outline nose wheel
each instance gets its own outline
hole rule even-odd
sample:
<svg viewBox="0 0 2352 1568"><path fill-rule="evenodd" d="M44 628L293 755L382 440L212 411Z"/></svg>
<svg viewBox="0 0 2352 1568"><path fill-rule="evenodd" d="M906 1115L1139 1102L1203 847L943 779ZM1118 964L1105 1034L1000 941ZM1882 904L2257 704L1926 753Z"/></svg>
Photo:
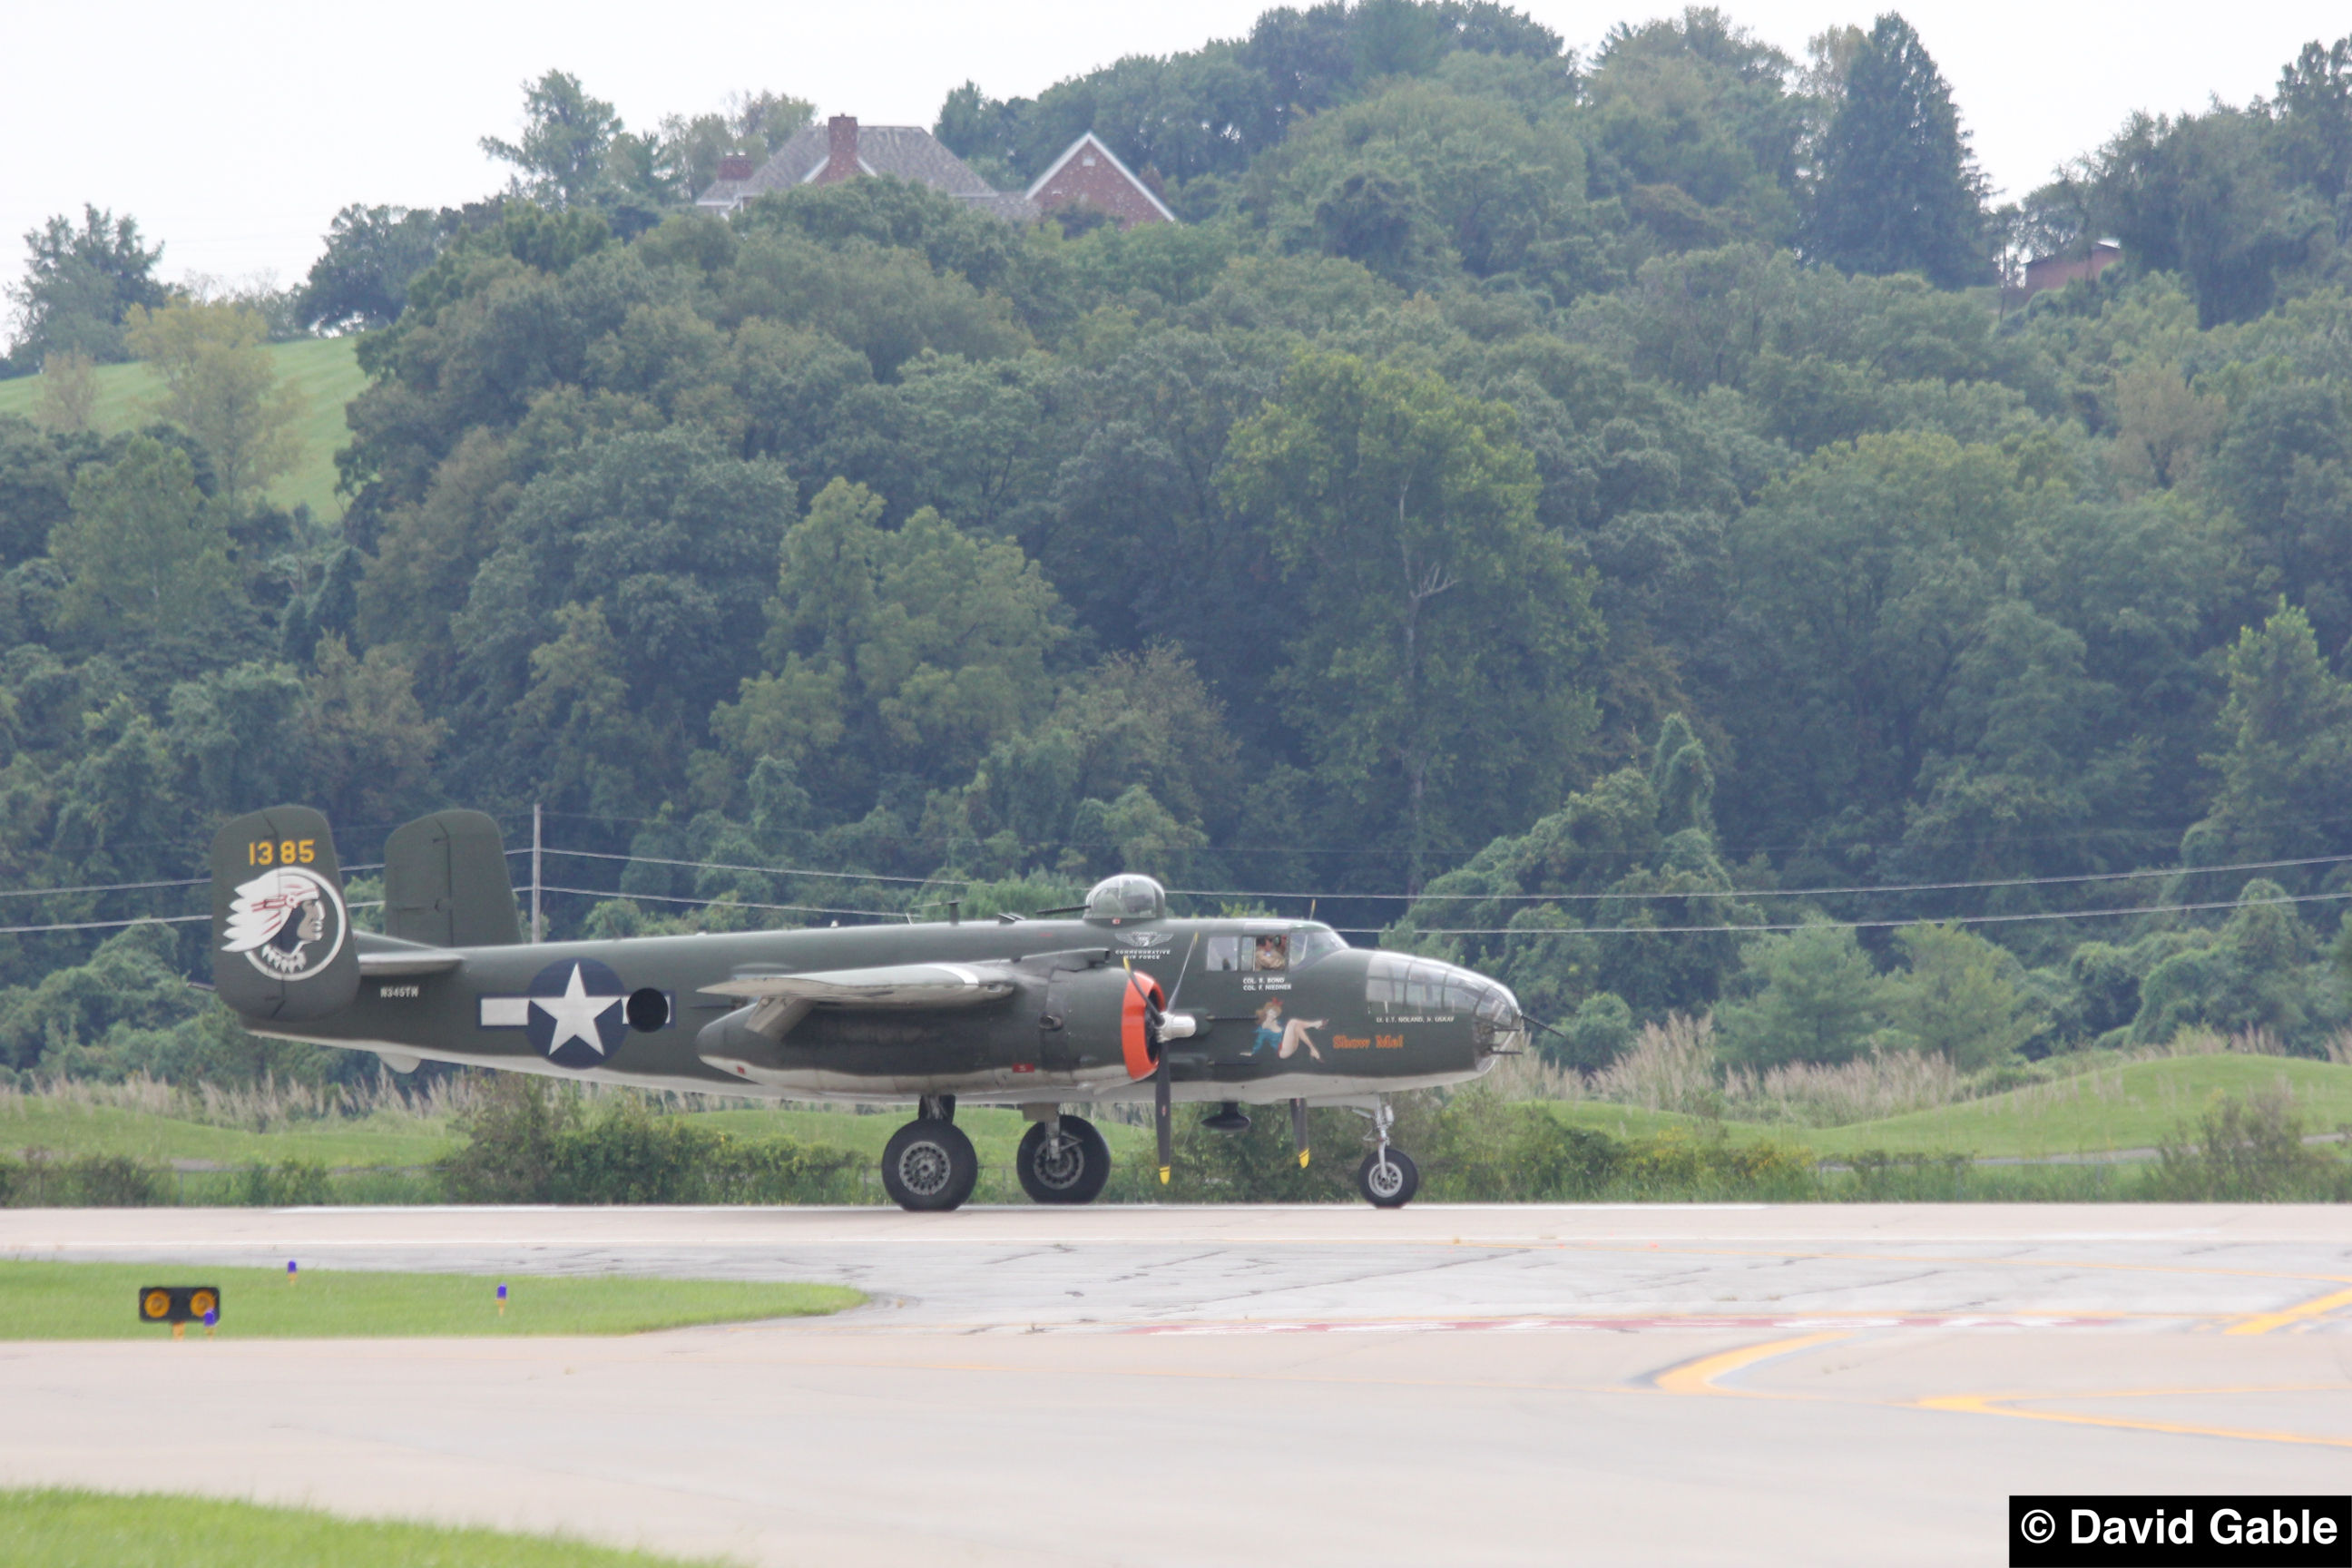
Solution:
<svg viewBox="0 0 2352 1568"><path fill-rule="evenodd" d="M1016 1173L1023 1189L1036 1203L1047 1205L1078 1205L1091 1202L1101 1194L1110 1172L1110 1152L1106 1140L1091 1122L1076 1116L1062 1115L1033 1124L1021 1141L1016 1156Z"/></svg>
<svg viewBox="0 0 2352 1568"><path fill-rule="evenodd" d="M1409 1203L1417 1192L1421 1178L1415 1163L1399 1149L1387 1148L1367 1155L1360 1167L1357 1177L1360 1194L1376 1207L1399 1208Z"/></svg>
<svg viewBox="0 0 2352 1568"><path fill-rule="evenodd" d="M1394 1120L1394 1111L1384 1100L1364 1112L1373 1121L1375 1150L1365 1157L1356 1174L1360 1194L1376 1207L1402 1208L1417 1194L1421 1179L1417 1165L1408 1155L1390 1144L1389 1134Z"/></svg>

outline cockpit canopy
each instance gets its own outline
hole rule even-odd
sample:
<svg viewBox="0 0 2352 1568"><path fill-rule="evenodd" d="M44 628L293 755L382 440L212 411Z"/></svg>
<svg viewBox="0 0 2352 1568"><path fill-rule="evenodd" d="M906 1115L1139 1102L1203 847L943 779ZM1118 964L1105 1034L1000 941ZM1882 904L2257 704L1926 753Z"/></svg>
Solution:
<svg viewBox="0 0 2352 1568"><path fill-rule="evenodd" d="M1097 883L1087 894L1084 903L1085 919L1120 921L1163 919L1168 913L1166 892L1160 884L1150 877L1129 874L1108 878Z"/></svg>

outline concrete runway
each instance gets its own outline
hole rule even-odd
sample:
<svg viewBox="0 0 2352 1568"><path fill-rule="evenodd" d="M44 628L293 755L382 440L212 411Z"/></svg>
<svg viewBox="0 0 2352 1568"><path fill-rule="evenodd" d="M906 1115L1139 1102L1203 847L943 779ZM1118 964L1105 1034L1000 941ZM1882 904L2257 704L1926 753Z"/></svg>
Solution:
<svg viewBox="0 0 2352 1568"><path fill-rule="evenodd" d="M0 1256L499 1272L605 1272L840 1280L875 1293L876 1305L835 1319L599 1340L0 1344L0 1481L196 1489L371 1514L492 1523L767 1564L1088 1563L1982 1563L2000 1561L2011 1491L2347 1491L2352 1476L2352 1212L2319 1206L1870 1206L976 1209L939 1216L876 1210L0 1210Z"/></svg>

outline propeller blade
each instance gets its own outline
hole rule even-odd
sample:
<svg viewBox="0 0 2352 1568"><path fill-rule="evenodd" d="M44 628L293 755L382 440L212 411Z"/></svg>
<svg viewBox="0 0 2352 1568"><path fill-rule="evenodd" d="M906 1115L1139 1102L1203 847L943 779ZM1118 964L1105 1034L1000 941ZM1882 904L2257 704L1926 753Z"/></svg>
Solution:
<svg viewBox="0 0 2352 1568"><path fill-rule="evenodd" d="M1160 1183L1164 1186L1170 1183L1172 1167L1172 1110L1171 1068L1167 1053L1163 1048L1154 1077L1154 1094Z"/></svg>

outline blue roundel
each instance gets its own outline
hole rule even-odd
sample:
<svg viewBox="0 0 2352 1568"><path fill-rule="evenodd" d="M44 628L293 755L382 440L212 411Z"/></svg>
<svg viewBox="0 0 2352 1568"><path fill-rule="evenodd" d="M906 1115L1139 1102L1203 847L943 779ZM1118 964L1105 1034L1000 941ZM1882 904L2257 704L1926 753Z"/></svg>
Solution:
<svg viewBox="0 0 2352 1568"><path fill-rule="evenodd" d="M625 1014L625 990L618 975L608 966L592 960L568 960L544 967L530 983L526 1026L529 1039L537 1050L559 1066L581 1069L603 1065L625 1037L628 1028Z"/></svg>

